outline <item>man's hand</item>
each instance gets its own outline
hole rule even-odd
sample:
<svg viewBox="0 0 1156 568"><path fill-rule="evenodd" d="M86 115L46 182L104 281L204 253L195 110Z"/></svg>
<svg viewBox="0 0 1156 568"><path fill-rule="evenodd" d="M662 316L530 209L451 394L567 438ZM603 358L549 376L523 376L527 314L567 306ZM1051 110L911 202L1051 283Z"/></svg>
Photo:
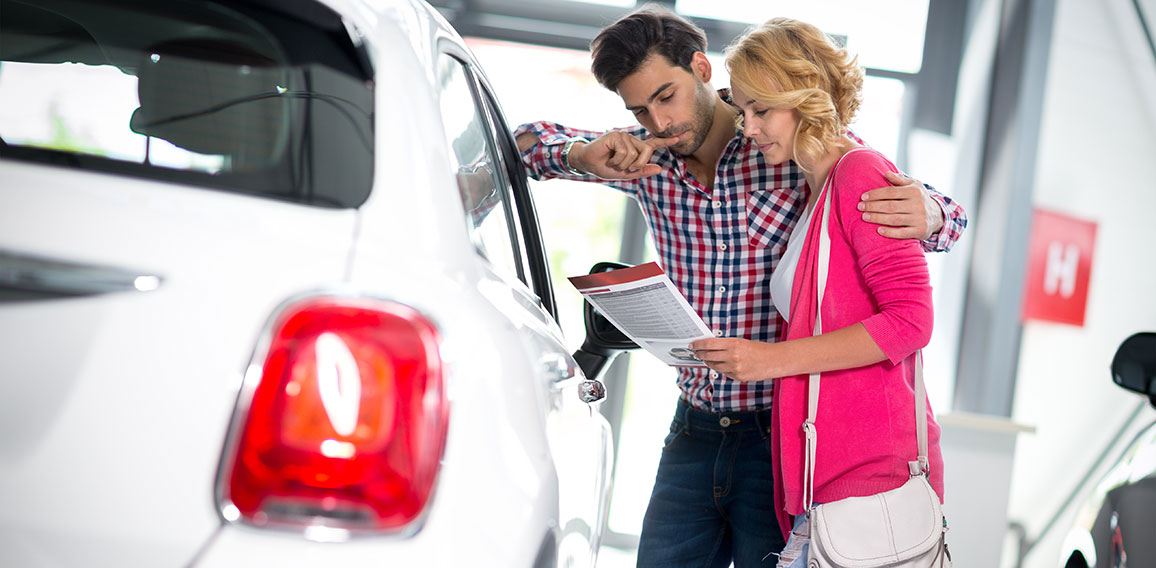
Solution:
<svg viewBox="0 0 1156 568"><path fill-rule="evenodd" d="M774 378L772 344L737 338L708 338L692 342L690 347L708 367L733 379L745 382L756 381Z"/></svg>
<svg viewBox="0 0 1156 568"><path fill-rule="evenodd" d="M858 206L864 221L881 225L878 229L879 234L890 238L927 240L943 227L943 212L938 202L931 198L921 183L904 175L887 171L886 176L892 186L872 190L862 194L862 199Z"/></svg>
<svg viewBox="0 0 1156 568"><path fill-rule="evenodd" d="M578 143L571 148L568 158L570 167L606 179L636 179L657 174L662 171L660 166L648 162L656 148L668 147L679 142L679 137L665 138L655 137L643 140L624 132L613 131L606 134L587 144Z"/></svg>

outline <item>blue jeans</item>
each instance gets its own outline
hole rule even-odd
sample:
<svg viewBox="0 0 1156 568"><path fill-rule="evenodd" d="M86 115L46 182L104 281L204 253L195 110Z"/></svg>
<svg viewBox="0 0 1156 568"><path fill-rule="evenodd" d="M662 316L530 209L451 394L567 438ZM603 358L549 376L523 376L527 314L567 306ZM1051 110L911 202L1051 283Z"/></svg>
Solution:
<svg viewBox="0 0 1156 568"><path fill-rule="evenodd" d="M792 532L783 551L783 555L787 560L780 560L779 565L788 568L807 568L810 541L809 534L809 524L806 515L795 515Z"/></svg>
<svg viewBox="0 0 1156 568"><path fill-rule="evenodd" d="M638 552L638 567L727 567L733 562L736 568L773 567L785 543L774 513L770 433L770 411L713 413L696 410L680 400L669 433L665 442L652 495L643 523Z"/></svg>

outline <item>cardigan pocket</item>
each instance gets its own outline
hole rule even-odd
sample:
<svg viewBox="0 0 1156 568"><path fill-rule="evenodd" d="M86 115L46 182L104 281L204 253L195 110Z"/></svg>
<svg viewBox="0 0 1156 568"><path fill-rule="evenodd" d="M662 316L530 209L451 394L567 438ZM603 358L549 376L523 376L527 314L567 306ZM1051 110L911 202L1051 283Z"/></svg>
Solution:
<svg viewBox="0 0 1156 568"><path fill-rule="evenodd" d="M796 210L800 202L797 192L791 190L777 189L770 190L758 189L748 189L745 204L748 222L747 230L751 246L758 248L774 248L780 251L786 244L796 216Z"/></svg>

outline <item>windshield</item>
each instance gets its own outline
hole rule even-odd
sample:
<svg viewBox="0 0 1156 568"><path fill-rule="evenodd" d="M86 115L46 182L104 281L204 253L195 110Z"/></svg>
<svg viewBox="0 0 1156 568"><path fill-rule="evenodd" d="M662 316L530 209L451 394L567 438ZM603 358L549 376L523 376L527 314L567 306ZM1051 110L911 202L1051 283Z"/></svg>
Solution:
<svg viewBox="0 0 1156 568"><path fill-rule="evenodd" d="M0 0L0 157L153 178L328 207L357 207L367 198L372 180L373 130L373 86L365 58L335 14L311 2L282 3L311 10L308 23L277 2L218 2L174 0L159 3L134 0Z"/></svg>

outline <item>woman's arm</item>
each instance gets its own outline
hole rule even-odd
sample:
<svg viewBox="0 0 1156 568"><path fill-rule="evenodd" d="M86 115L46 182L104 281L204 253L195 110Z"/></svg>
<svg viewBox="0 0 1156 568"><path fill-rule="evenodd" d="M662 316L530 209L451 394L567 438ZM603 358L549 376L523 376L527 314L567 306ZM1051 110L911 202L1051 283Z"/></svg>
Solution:
<svg viewBox="0 0 1156 568"><path fill-rule="evenodd" d="M690 345L697 355L712 369L739 381L756 381L810 373L853 368L876 363L888 358L868 333L861 322L850 326L820 335L775 343L769 343L737 338L712 338L695 341Z"/></svg>
<svg viewBox="0 0 1156 568"><path fill-rule="evenodd" d="M862 219L857 207L860 196L882 180L886 172L895 171L895 166L875 151L857 151L845 159L832 181L841 189L834 194L832 224L837 223L851 248L858 270L875 304L876 312L861 322L867 332L890 362L898 363L930 341L933 321L932 296L926 258L919 244L910 240L895 240L880 235L876 226Z"/></svg>
<svg viewBox="0 0 1156 568"><path fill-rule="evenodd" d="M704 339L691 344L698 356L712 368L737 380L750 381L864 366L886 360L896 363L925 345L930 337L932 322L931 293L925 258L916 242L890 239L879 234L875 226L862 220L856 206L862 193L874 188L886 171L894 167L878 154L859 151L848 157L838 170L834 182L840 189L834 194L832 228L845 235L860 272L877 306L876 313L857 323L814 337L806 337L778 343L765 343L735 338ZM798 322L811 328L813 322Z"/></svg>

